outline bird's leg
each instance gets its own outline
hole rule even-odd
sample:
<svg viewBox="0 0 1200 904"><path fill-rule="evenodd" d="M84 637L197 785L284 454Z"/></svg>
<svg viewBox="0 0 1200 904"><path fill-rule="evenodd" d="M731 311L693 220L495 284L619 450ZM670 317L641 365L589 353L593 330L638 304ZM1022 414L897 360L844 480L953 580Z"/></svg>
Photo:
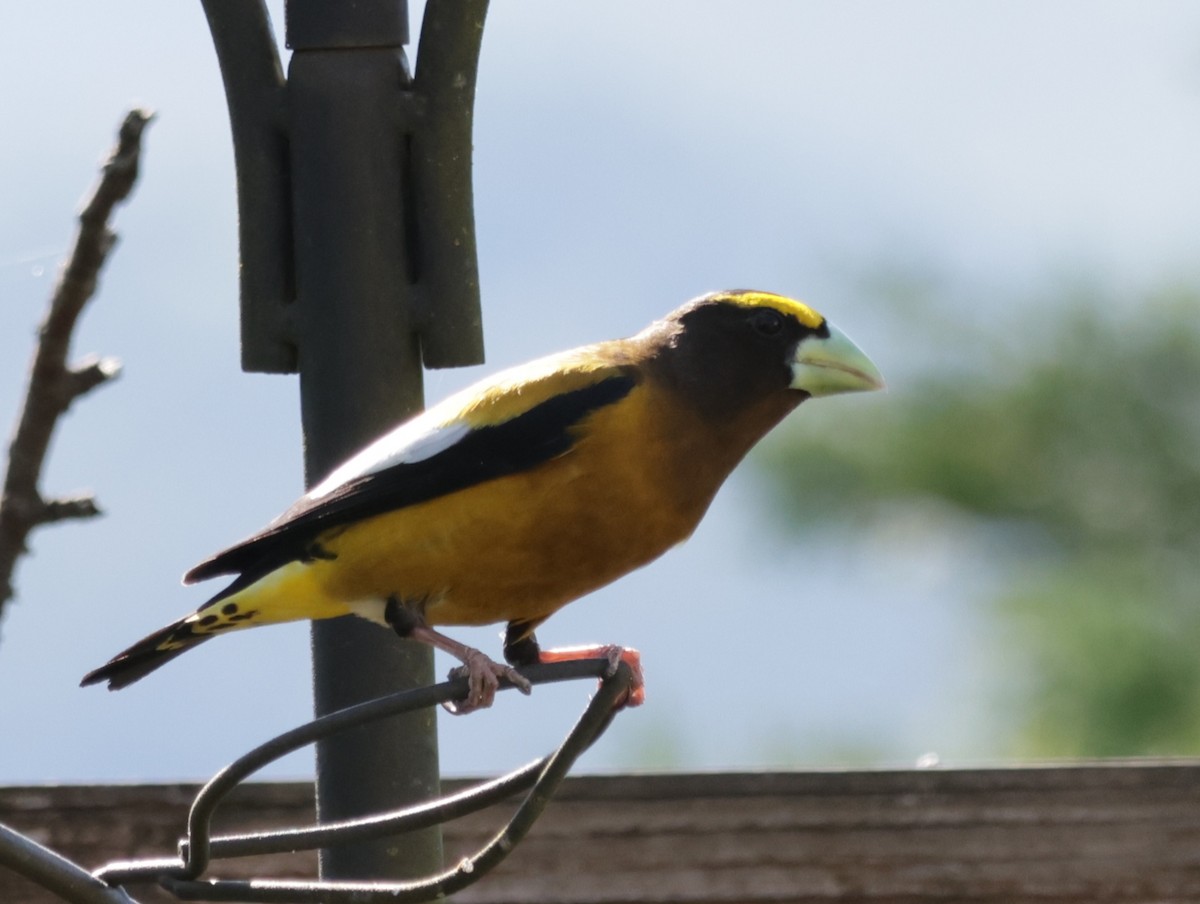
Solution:
<svg viewBox="0 0 1200 904"><path fill-rule="evenodd" d="M457 641L429 627L419 614L392 596L385 607L385 618L399 636L426 643L457 658L464 664L451 670L450 678L465 676L468 678L469 690L466 700L446 704L445 708L453 714L463 714L492 706L501 678L505 678L524 694L531 694L532 684L510 666L497 663L480 651Z"/></svg>
<svg viewBox="0 0 1200 904"><path fill-rule="evenodd" d="M449 678L468 677L469 691L466 700L447 703L445 708L453 714L462 715L476 710L490 707L493 703L500 679L505 678L524 694L529 695L532 689L531 682L510 666L496 662L481 651L459 642L425 625L414 627L409 636L448 653L461 661L464 665L451 669Z"/></svg>
<svg viewBox="0 0 1200 904"><path fill-rule="evenodd" d="M609 664L605 677L613 675L622 660L631 668L634 677L628 692L614 704L614 709L640 706L645 700L644 676L639 652L635 649L612 645L592 645L542 650L527 624L513 622L508 625L504 647L504 654L507 661L514 665L558 662L602 658L607 659Z"/></svg>

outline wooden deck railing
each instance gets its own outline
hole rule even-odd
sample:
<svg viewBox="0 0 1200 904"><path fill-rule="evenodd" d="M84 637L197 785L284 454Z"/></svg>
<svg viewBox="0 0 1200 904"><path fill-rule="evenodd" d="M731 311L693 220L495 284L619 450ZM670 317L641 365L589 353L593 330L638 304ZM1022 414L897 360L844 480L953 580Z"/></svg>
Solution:
<svg viewBox="0 0 1200 904"><path fill-rule="evenodd" d="M464 904L602 904L734 902L885 902L889 904L1003 902L1129 902L1163 904L1200 901L1200 761L1124 761L1022 768L633 775L570 778L525 842L494 874L454 898ZM0 787L0 820L90 868L115 859L173 853L195 787L181 785ZM226 831L296 825L311 821L312 789L304 783L262 783L240 787L223 810L218 829ZM212 873L227 877L313 877L316 857L300 854L215 863ZM509 812L503 805L445 826L447 863L481 846ZM8 904L41 904L55 899L15 875L0 869L0 900ZM130 888L142 904L173 899L151 886Z"/></svg>

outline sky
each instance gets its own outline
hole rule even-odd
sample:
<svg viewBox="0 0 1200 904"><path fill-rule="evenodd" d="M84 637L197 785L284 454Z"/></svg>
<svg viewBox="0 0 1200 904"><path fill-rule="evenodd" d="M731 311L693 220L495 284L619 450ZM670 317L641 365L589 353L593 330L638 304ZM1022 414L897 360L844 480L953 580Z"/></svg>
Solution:
<svg viewBox="0 0 1200 904"><path fill-rule="evenodd" d="M495 369L585 342L632 333L689 298L713 289L750 286L804 298L855 338L890 379L888 396L819 400L821 406L886 405L926 363L930 344L870 279L880 272L934 272L949 286L954 315L1003 322L1029 313L1006 302L1065 275L1085 276L1121 299L1164 280L1195 277L1200 199L1200 6L1185 2L611 2L592 5L496 0L485 28L475 124L475 190L488 364L425 376L431 402ZM181 588L186 568L264 525L303 491L296 378L242 374L238 366L236 204L224 93L199 2L47 0L0 9L0 424L14 421L35 331L80 200L127 107L137 103L155 109L136 195L116 220L121 239L77 335L75 352L119 356L122 378L79 403L61 425L43 483L47 494L94 490L105 518L39 530L17 573L18 596L0 627L0 783L203 779L252 745L309 718L308 627L281 626L220 638L119 694L77 687L80 676L141 636L199 605L213 587ZM977 604L996 577L963 565L982 557L970 538L928 540L902 518L785 537L766 517L751 458L724 489L693 539L658 562L559 613L538 632L545 645L617 641L643 650L649 702L621 716L579 768L749 769L862 761L905 765L932 751L947 761L989 761L996 741L984 711L997 671ZM590 690L573 685L502 696L493 712L439 720L445 774L496 774L548 750L574 721ZM265 775L306 776L312 756L300 752ZM498 655L494 627L455 634Z"/></svg>

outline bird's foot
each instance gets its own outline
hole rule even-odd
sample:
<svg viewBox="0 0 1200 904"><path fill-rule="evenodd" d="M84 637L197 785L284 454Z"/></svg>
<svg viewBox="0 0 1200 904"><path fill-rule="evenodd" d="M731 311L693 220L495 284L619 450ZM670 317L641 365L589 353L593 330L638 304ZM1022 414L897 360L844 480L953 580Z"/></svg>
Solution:
<svg viewBox="0 0 1200 904"><path fill-rule="evenodd" d="M463 664L450 670L449 679L464 677L468 678L468 696L463 700L447 702L443 707L454 715L463 715L492 706L501 680L506 680L527 696L531 694L532 686L530 681L510 666L496 662L480 651L468 647L462 654Z"/></svg>
<svg viewBox="0 0 1200 904"><path fill-rule="evenodd" d="M512 667L495 662L481 651L446 636L422 623L412 625L404 624L405 636L426 643L459 659L464 664L450 670L449 675L451 680L465 676L468 680L468 695L464 700L446 702L443 707L452 714L462 715L492 706L501 681L506 680L523 693L529 695L532 690L532 683Z"/></svg>
<svg viewBox="0 0 1200 904"><path fill-rule="evenodd" d="M614 709L641 706L645 701L645 690L644 675L639 651L633 648L609 644L539 650L538 661L545 663L602 658L607 659L609 664L604 677L612 677L622 662L629 666L633 674L633 679L628 690L614 705Z"/></svg>

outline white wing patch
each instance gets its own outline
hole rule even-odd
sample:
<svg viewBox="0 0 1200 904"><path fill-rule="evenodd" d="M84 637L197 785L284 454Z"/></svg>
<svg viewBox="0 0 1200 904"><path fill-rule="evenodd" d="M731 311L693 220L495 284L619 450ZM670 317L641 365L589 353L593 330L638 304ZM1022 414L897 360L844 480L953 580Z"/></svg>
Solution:
<svg viewBox="0 0 1200 904"><path fill-rule="evenodd" d="M438 424L432 409L406 422L364 448L337 468L305 495L308 499L318 499L330 493L349 481L385 470L396 465L413 463L425 460L453 446L471 431L470 425L462 421Z"/></svg>

